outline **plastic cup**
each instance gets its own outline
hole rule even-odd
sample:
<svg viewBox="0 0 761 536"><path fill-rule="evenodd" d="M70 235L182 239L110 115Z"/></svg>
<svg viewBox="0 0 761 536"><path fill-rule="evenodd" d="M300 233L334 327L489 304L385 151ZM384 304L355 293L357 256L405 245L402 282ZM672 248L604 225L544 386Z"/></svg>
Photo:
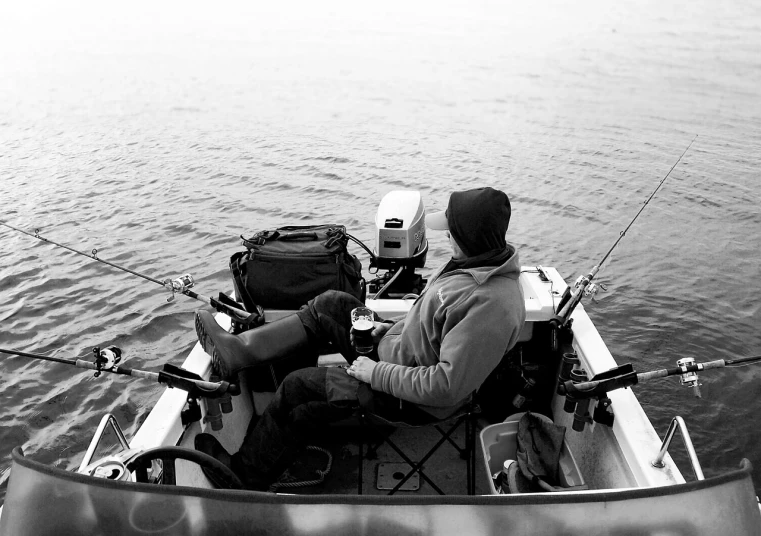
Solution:
<svg viewBox="0 0 761 536"><path fill-rule="evenodd" d="M352 330L354 335L354 347L358 355L367 355L371 353L374 347L372 333L374 326L374 314L371 309L364 307L358 307L351 311Z"/></svg>

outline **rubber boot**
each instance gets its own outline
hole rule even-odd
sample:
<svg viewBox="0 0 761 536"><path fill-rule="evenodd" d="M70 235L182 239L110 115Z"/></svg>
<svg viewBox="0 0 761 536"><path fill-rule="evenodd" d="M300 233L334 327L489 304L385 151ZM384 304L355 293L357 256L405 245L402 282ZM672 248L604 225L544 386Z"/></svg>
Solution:
<svg viewBox="0 0 761 536"><path fill-rule="evenodd" d="M197 310L195 318L195 325L198 339L206 352L211 356L213 372L226 381L234 380L238 372L246 368L263 364L298 355L305 352L317 352L310 346L307 333L299 317L295 314L236 335L230 334L219 325L213 315L205 310Z"/></svg>

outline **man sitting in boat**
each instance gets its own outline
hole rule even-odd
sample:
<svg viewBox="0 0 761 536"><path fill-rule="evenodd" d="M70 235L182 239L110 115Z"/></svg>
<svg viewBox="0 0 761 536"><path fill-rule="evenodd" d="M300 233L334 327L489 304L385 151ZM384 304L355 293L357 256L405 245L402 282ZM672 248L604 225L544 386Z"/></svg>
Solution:
<svg viewBox="0 0 761 536"><path fill-rule="evenodd" d="M249 489L266 490L294 460L297 450L315 428L350 417L361 405L377 414L402 413L436 421L452 414L464 404L517 341L525 319L524 301L519 283L520 265L516 249L504 241L512 210L506 193L488 187L452 193L446 211L427 216L426 223L430 229L446 231L453 253L451 259L435 273L406 316L395 321L376 316L372 333L376 348L369 357L358 356L351 342L351 310L365 305L349 294L333 291L322 293L300 309L296 314L236 335L224 331L209 311L199 310L196 315L196 329L200 343L211 357L214 371L225 379L232 379L243 368L290 358L313 365L288 373L262 415L251 423L240 450L230 456L212 434L199 434L195 446L231 467ZM328 340L351 365L347 368L316 366L318 350Z"/></svg>

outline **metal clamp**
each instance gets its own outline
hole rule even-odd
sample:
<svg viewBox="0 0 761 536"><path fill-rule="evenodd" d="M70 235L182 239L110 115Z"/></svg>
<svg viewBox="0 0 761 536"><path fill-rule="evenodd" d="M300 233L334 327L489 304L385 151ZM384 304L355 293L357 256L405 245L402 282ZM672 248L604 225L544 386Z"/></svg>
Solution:
<svg viewBox="0 0 761 536"><path fill-rule="evenodd" d="M653 467L661 469L665 467L664 459L677 428L678 427L681 433L686 449L688 453L693 471L697 480L704 480L704 475L695 450L687 429L685 422L682 417L676 415L672 420L657 457L651 463Z"/></svg>
<svg viewBox="0 0 761 536"><path fill-rule="evenodd" d="M86 467L90 464L96 450L105 432L107 426L110 425L117 437L122 447L122 450L127 450L130 448L129 444L118 423L113 415L109 413L103 416L83 459L77 472L83 472Z"/></svg>

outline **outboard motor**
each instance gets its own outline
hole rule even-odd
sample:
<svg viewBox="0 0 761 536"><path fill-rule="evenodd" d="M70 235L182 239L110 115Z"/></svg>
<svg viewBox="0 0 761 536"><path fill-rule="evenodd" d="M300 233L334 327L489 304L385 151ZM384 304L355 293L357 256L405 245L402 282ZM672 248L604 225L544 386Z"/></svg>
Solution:
<svg viewBox="0 0 761 536"><path fill-rule="evenodd" d="M375 298L398 299L410 294L419 294L425 286L425 281L421 275L415 273L415 269L424 267L428 250L428 243L425 230L425 211L420 191L393 191L383 196L376 215L376 245L373 259L370 268L387 271L367 284L370 293L375 293Z"/></svg>

